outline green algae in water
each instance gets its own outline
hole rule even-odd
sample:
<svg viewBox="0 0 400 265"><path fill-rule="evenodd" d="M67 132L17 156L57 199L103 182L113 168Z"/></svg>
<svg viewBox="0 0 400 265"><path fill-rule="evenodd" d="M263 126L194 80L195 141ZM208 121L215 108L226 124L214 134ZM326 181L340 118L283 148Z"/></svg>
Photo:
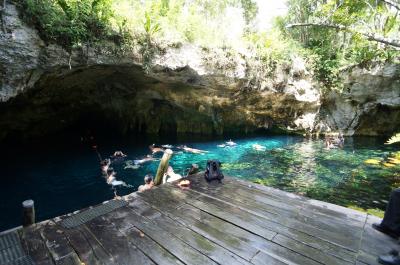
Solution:
<svg viewBox="0 0 400 265"><path fill-rule="evenodd" d="M399 184L399 177L400 165L395 165L391 167L384 166L384 162L390 157L395 157L397 150L392 146L384 146L384 139L364 138L346 139L345 148L325 150L323 140L310 140L292 136L288 142L287 137L266 137L243 140L237 140L237 147L220 148L216 147L217 143L213 146L209 143L196 145L195 147L209 151L207 155L177 154L171 163L175 167L176 162L182 164L182 160L199 163L204 168L206 159L219 159L223 164L223 170L225 174L235 176L258 183L307 196L316 199L333 203L367 212L381 217L386 205L390 191ZM257 151L252 148L255 143L266 147L266 151ZM369 159L381 160L380 164L372 165L364 162Z"/></svg>

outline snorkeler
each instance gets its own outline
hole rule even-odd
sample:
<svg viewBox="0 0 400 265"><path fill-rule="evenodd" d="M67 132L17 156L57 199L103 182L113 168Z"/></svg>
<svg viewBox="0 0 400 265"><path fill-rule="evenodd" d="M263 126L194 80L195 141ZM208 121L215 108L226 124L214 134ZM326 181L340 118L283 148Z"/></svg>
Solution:
<svg viewBox="0 0 400 265"><path fill-rule="evenodd" d="M153 155L154 154L160 152L164 152L164 149L159 147L155 147L155 146L154 142L153 144L149 146L149 148Z"/></svg>
<svg viewBox="0 0 400 265"><path fill-rule="evenodd" d="M163 179L163 183L169 182L173 182L174 181L182 178L183 177L179 174L175 173L172 167L170 166L169 166L166 173L164 174Z"/></svg>
<svg viewBox="0 0 400 265"><path fill-rule="evenodd" d="M154 186L153 177L151 174L147 174L144 178L144 183L145 183L144 185L140 185L138 188L138 192L142 192L150 189Z"/></svg>
<svg viewBox="0 0 400 265"><path fill-rule="evenodd" d="M143 164L147 162L156 160L157 159L151 156L152 155L148 155L144 158L139 160L134 160L134 164L137 165Z"/></svg>
<svg viewBox="0 0 400 265"><path fill-rule="evenodd" d="M126 154L125 154L121 151L115 151L113 155L111 156L114 158L123 158L127 156Z"/></svg>
<svg viewBox="0 0 400 265"><path fill-rule="evenodd" d="M230 140L224 143L228 146L236 146L237 144L230 139Z"/></svg>
<svg viewBox="0 0 400 265"><path fill-rule="evenodd" d="M253 144L252 147L254 150L259 151L265 151L266 149L266 147L258 144Z"/></svg>
<svg viewBox="0 0 400 265"><path fill-rule="evenodd" d="M188 147L185 145L178 147L179 148L184 150L184 151L196 154L203 154L208 152L208 151L197 149Z"/></svg>

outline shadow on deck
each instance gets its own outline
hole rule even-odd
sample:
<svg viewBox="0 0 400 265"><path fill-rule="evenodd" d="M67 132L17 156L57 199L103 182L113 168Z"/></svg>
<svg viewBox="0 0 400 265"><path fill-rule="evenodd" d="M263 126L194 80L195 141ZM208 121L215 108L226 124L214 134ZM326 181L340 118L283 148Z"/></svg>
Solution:
<svg viewBox="0 0 400 265"><path fill-rule="evenodd" d="M142 193L134 193L125 197L126 203L105 203L76 215L68 215L45 221L30 227L5 233L0 238L0 264L77 264L81 265L104 264L138 265L149 264L222 264L226 265L243 264L300 264L304 265L325 264L377 264L377 255L386 253L393 249L399 249L398 242L372 229L370 224L381 221L373 216L335 205L302 197L267 187L232 178L226 178L222 184L207 184L201 174L190 177L192 184L191 189L183 190L173 184L166 184ZM118 205L115 209L107 206Z"/></svg>

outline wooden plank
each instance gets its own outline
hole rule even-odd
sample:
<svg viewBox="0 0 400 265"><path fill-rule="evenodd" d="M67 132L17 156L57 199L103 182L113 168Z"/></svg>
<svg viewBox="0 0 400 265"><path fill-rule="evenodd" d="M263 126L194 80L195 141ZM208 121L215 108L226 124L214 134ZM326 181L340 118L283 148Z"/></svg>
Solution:
<svg viewBox="0 0 400 265"><path fill-rule="evenodd" d="M226 212L224 208L219 208L213 204L209 205L206 205L202 202L197 200L197 197L194 198L192 193L187 192L183 192L178 190L166 188L168 185L168 183L157 188L157 192L156 194L148 192L138 195L143 197L156 198L157 196L161 198L173 198L177 202L179 201L178 207L185 202L197 208L204 210L210 214L215 216L228 222L236 225L248 231L256 234L263 237L268 240L270 240L277 234L270 228L266 227L264 223L254 219L251 215L247 214L243 214L241 210L236 208L230 209L229 208L230 212ZM174 202L171 202L172 205ZM198 202L198 205L195 203Z"/></svg>
<svg viewBox="0 0 400 265"><path fill-rule="evenodd" d="M181 265L185 264L180 261L180 260L165 249L154 241L143 232L133 225L127 220L126 216L118 213L110 213L103 217L109 222L113 223L116 227L127 239L131 243L136 246L152 260L159 265L165 265L176 264Z"/></svg>
<svg viewBox="0 0 400 265"><path fill-rule="evenodd" d="M276 204L275 201L262 198L253 192L247 191L238 185L234 186L224 184L217 187L206 184L204 180L197 179L192 186L192 190L196 191L209 196L225 201L230 202L235 205L248 209L278 221L282 224L286 224L288 219L298 230L302 225L306 228L303 232L315 230L318 235L318 229L332 233L334 238L338 234L344 234L351 235L358 240L361 235L363 224L359 223L357 226L353 225L346 219L337 219L320 215L310 214L306 216L302 214L303 210L301 207L294 207L282 202ZM231 194L235 194L237 196L231 196Z"/></svg>
<svg viewBox="0 0 400 265"><path fill-rule="evenodd" d="M139 265L152 264L156 264L152 261L142 252L134 245L131 244L127 238L118 231L114 224L107 222L103 216L101 216L96 218L85 224L85 225L95 237L102 246L107 252L111 254L114 260L118 264L135 264Z"/></svg>
<svg viewBox="0 0 400 265"><path fill-rule="evenodd" d="M214 185L206 183L203 178L191 178L193 190L227 201L233 201L245 204L253 210L258 210L267 214L269 213L279 215L286 219L289 218L304 223L308 223L311 227L315 227L336 233L341 232L347 234L355 234L360 237L364 223L347 218L344 219L320 214L313 211L305 210L304 206L287 204L289 203L268 198L264 193L259 193L253 189L248 189L233 182L224 183L221 185ZM234 194L237 196L230 196Z"/></svg>
<svg viewBox="0 0 400 265"><path fill-rule="evenodd" d="M314 260L323 264L329 264L333 265L334 264L338 265L345 264L354 264L354 259L346 261L342 259L332 255L330 255L314 248L312 248L306 245L292 239L283 235L278 234L272 241L291 250L304 256Z"/></svg>
<svg viewBox="0 0 400 265"><path fill-rule="evenodd" d="M108 254L90 233L86 229L81 227L78 227L74 229L65 229L64 232L69 241L70 245L74 248L80 259L84 264L104 265L108 265L115 264L115 262L112 257L112 256Z"/></svg>
<svg viewBox="0 0 400 265"><path fill-rule="evenodd" d="M123 218L129 224L137 228L154 241L176 257L184 263L187 264L194 264L198 265L207 264L217 264L212 260L205 255L190 246L174 235L160 228L151 220L134 212L131 208L123 207L114 213L114 217L119 219Z"/></svg>
<svg viewBox="0 0 400 265"><path fill-rule="evenodd" d="M34 260L37 265L55 265L48 250L40 234L40 230L43 224L40 223L19 230L21 241L22 246L26 254L30 256Z"/></svg>
<svg viewBox="0 0 400 265"><path fill-rule="evenodd" d="M159 210L173 218L177 218L177 221L183 222L187 226L208 238L217 241L226 248L245 258L249 256L241 252L243 247L248 245L249 241L242 239L254 235L238 227L234 228L235 226L220 219L206 213L201 214L200 210L192 206L186 205L181 206L177 209L170 206L175 204L174 203L173 195L166 193L164 197L164 192L156 192L160 196L156 197L150 195L150 193L138 195L149 204L151 204ZM327 264L346 264L353 263L355 259L355 252L348 255L337 256L337 253L345 252L337 248L335 252L325 253L320 250L301 243L301 242L282 236L278 235L273 238L274 242L294 251L298 252L302 251L306 253L305 256L319 261L323 261ZM254 244L259 251L269 247L271 243L264 242L260 242L260 237L255 241L253 236ZM232 246L232 239L235 243L239 238L235 237L235 233L241 234L241 241L240 249L237 244ZM215 234L226 238L226 243L221 240L215 239ZM235 232L230 234L231 230ZM245 251L250 252L247 249ZM222 230L217 229L222 228Z"/></svg>
<svg viewBox="0 0 400 265"><path fill-rule="evenodd" d="M293 230L297 230L301 232L330 243L335 244L352 251L356 252L358 249L358 245L360 238L361 234L358 236L351 233L346 234L344 233L333 232L322 229L317 228L289 218L282 218L277 215L272 215L267 212L257 210L256 207L237 202L232 203L228 201L219 199L215 197L205 195L198 197L197 201L201 201L208 204L214 204L218 206L224 207L228 205L231 207L236 207L242 210L255 216L260 217L267 220L271 223L277 224L280 226L284 226ZM192 190L188 190L188 193L193 192Z"/></svg>
<svg viewBox="0 0 400 265"><path fill-rule="evenodd" d="M286 201L291 204L303 206L307 210L315 211L322 214L336 218L348 218L354 221L359 222L364 222L366 218L366 214L361 212L340 206L329 203L311 199L301 196L296 195L292 193L287 192L255 183L251 183L247 181L242 180L238 178L230 177L226 177L225 180L226 183L235 183L243 186L243 188L247 188L253 191L258 191L263 193L267 196L271 196L276 198L278 200L282 200Z"/></svg>
<svg viewBox="0 0 400 265"><path fill-rule="evenodd" d="M276 263L276 260L284 264L299 265L320 265L320 263L309 259L298 253L280 247L276 245L272 245L267 249L264 252L260 252L252 258L252 263L256 265L263 265L270 264L267 262L272 261Z"/></svg>
<svg viewBox="0 0 400 265"><path fill-rule="evenodd" d="M171 234L176 236L189 245L200 252L206 255L218 263L223 264L251 264L242 258L219 245L211 241L205 237L191 230L160 212L137 200L135 204L128 205L137 213L139 213L143 216L151 218L155 225L167 231Z"/></svg>
<svg viewBox="0 0 400 265"><path fill-rule="evenodd" d="M193 183L192 188L206 188L212 192L221 188L224 191L229 191L237 195L233 199L237 198L242 199L247 199L257 203L264 204L269 207L272 207L276 213L289 214L297 213L296 217L288 216L288 217L297 219L300 221L305 220L309 221L314 219L318 220L323 219L332 223L331 228L335 228L339 224L343 224L345 219L348 228L354 233L355 230L359 229L360 233L365 221L365 217L361 220L355 220L352 218L337 217L343 213L331 211L329 215L317 211L317 209L308 209L308 204L304 197L302 197L289 193L277 190L280 195L278 196L274 194L275 190L269 187L261 186L264 188L268 188L268 193L255 187L249 182L245 182L249 185L244 185L236 179L230 178L228 177L226 181L221 185L215 185L215 183L210 184L205 182L203 177L192 177L190 178ZM349 209L344 208L347 210L354 211Z"/></svg>
<svg viewBox="0 0 400 265"><path fill-rule="evenodd" d="M200 233L204 233L204 236L208 237L212 240L214 240L215 229L219 231L217 235L227 240L227 242L221 242L224 246L239 255L244 255L240 252L245 249L237 248L238 240L239 240L241 246L245 245L248 247L257 248L256 253L252 252L252 257L259 253L259 251L263 251L266 255L263 256L264 260L268 256L271 264L285 264L284 261L287 261L287 257L282 258L278 256L278 254L273 252L274 249L278 249L280 253L304 251L311 259L317 259L325 264L354 264L351 262L347 262L343 260L335 258L310 247L303 245L298 242L288 239L293 246L291 246L292 251L284 247L264 239L223 221L188 205L184 205L174 210L167 206L168 200L163 198L164 204L157 204L161 201L154 201L154 206L161 210L173 218L174 217L182 222L189 227L194 228L195 226ZM307 262L303 264L311 264L315 261L304 258L302 259ZM282 240L278 240L278 243L282 243ZM189 215L194 217L188 218ZM294 255L290 257L298 257ZM170 210L164 210L168 208ZM264 264L270 264L265 262Z"/></svg>
<svg viewBox="0 0 400 265"><path fill-rule="evenodd" d="M356 253L343 248L331 243L290 228L281 225L264 218L250 214L225 203L220 203L219 205L213 201L204 202L202 197L196 197L195 201L190 198L191 192L186 190L184 191L175 188L174 193L169 192L169 188L165 184L157 193L160 198L166 198L170 199L180 193L184 193L186 197L185 202L210 214L240 227L250 232L270 240L276 235L266 238L263 234L267 230L268 232L273 231L287 236L290 238L315 249L339 258L345 261L353 262L355 258ZM149 193L147 194L140 194L140 196L145 197L147 196L150 200L156 200L156 198ZM183 194L179 198L182 201Z"/></svg>
<svg viewBox="0 0 400 265"><path fill-rule="evenodd" d="M69 244L68 240L65 236L63 231L59 229L58 225L52 221L48 221L46 225L44 225L40 231L41 235L44 240L49 251L56 265L81 265L81 262L78 256L74 250Z"/></svg>
<svg viewBox="0 0 400 265"><path fill-rule="evenodd" d="M194 209L199 210L188 205L184 205L178 209L174 209L167 203L168 205L156 203L159 201L154 201L153 207L165 215L191 230L201 235L211 241L219 245L245 259L249 261L259 250L246 242L243 238L239 238L240 235L244 236L255 236L243 230L244 233L232 234L232 229L236 231L237 227L223 221L223 220L210 216L208 222L203 222L203 220L193 217L199 213L192 210ZM143 202L143 205L152 205L139 197L135 200ZM260 236L258 240L263 240ZM202 217L206 218L203 214ZM138 206L132 206L136 208Z"/></svg>
<svg viewBox="0 0 400 265"><path fill-rule="evenodd" d="M266 218L281 225L298 230L309 235L323 239L356 251L357 244L361 238L362 228L350 230L341 223L339 227L343 230L339 230L333 227L326 222L318 221L312 218L306 219L315 224L313 225L307 224L296 219L296 216L282 216L280 213L272 214L270 210L265 207L258 205L253 202L246 201L242 201L224 196L224 191L222 190L214 194L211 193L205 189L194 188L193 191L199 192L207 197L207 199L219 200L241 209L252 214ZM229 192L229 194L237 194L233 192Z"/></svg>
<svg viewBox="0 0 400 265"><path fill-rule="evenodd" d="M281 265L292 264L294 263L285 262L279 259L273 257L264 252L262 252L262 254L255 255L252 259L251 262L256 265L267 265L265 264L272 265Z"/></svg>

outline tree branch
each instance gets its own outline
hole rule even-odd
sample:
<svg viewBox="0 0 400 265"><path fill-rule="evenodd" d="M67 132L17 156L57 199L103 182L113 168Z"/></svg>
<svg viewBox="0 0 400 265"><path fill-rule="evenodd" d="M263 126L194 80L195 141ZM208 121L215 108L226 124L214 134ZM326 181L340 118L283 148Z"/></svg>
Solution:
<svg viewBox="0 0 400 265"><path fill-rule="evenodd" d="M338 30L350 32L354 34L358 34L362 35L368 39L369 40L378 42L382 43L399 48L400 48L400 40L387 38L377 35L373 33L361 32L345 26L336 24L316 23L295 23L293 24L288 24L285 28L304 27L310 26L317 27L322 27L333 28Z"/></svg>
<svg viewBox="0 0 400 265"><path fill-rule="evenodd" d="M382 2L386 3L386 4L391 6L400 11L400 5L390 0L381 0Z"/></svg>

